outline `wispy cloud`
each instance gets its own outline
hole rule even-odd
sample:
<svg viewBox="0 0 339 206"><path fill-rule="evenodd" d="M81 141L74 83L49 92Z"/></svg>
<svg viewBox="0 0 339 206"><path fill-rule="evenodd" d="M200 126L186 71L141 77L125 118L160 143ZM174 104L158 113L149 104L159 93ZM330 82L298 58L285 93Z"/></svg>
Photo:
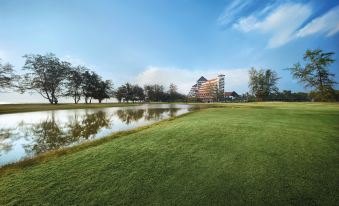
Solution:
<svg viewBox="0 0 339 206"><path fill-rule="evenodd" d="M136 83L140 85L153 84L161 84L167 86L171 83L178 85L179 91L183 93L187 94L192 86L200 76L204 76L207 78L213 78L219 74L226 74L226 81L225 90L230 91L236 91L242 93L247 91L248 79L248 69L241 69L243 68L235 69L225 69L202 71L204 70L196 70L184 69L172 67L165 67L149 66L142 72L136 77Z"/></svg>
<svg viewBox="0 0 339 206"><path fill-rule="evenodd" d="M331 36L339 32L339 6L337 6L332 9L323 15L313 20L304 27L298 31L297 36L298 37L303 37L314 34L319 33L323 33L327 35L325 36Z"/></svg>
<svg viewBox="0 0 339 206"><path fill-rule="evenodd" d="M285 44L293 39L297 30L310 16L312 12L310 6L306 4L285 4L279 6L271 12L262 20L257 19L255 16L251 15L247 17L242 18L235 23L233 27L241 31L246 32L257 30L263 33L267 33L271 34L271 38L269 39L268 46L270 48L275 48L281 46Z"/></svg>
<svg viewBox="0 0 339 206"><path fill-rule="evenodd" d="M229 24L234 21L234 20L239 13L251 3L251 0L233 0L231 4L226 7L221 15L219 16L218 21L219 24L225 26Z"/></svg>
<svg viewBox="0 0 339 206"><path fill-rule="evenodd" d="M241 17L234 21L232 27L242 32L247 33L256 31L265 34L270 35L267 45L268 48L277 48L293 40L318 33L323 34L327 36L331 36L339 32L339 6L335 7L321 16L315 18L308 23L307 23L314 12L310 4L296 3L284 3L282 4L274 4L267 6L260 11L254 12L246 16ZM302 27L306 22L306 26Z"/></svg>

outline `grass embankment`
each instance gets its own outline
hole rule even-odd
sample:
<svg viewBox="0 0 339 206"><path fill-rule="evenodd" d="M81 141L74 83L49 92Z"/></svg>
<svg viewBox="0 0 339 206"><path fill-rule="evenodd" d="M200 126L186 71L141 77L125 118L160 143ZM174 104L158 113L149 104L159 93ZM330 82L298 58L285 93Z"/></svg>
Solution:
<svg viewBox="0 0 339 206"><path fill-rule="evenodd" d="M339 104L271 104L232 104L225 108L216 108L199 111L175 120L161 123L142 131L73 153L62 156L52 160L0 176L0 205L13 204L40 205L38 204L63 205L81 204L86 205L94 204L101 205L124 204L147 205L151 204L166 205L245 205L335 205L339 200L339 159Z"/></svg>
<svg viewBox="0 0 339 206"><path fill-rule="evenodd" d="M66 103L68 104L59 104L55 105L49 104L0 104L0 114L13 113L24 112L41 111L50 110L71 109L99 108L108 107L132 106L138 105L138 103L101 103L103 104L96 103L86 104L82 103L76 104Z"/></svg>

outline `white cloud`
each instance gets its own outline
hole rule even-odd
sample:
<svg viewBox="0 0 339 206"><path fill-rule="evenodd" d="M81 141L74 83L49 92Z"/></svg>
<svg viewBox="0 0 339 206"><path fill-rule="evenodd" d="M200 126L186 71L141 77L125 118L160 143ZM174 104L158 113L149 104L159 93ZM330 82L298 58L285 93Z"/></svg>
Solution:
<svg viewBox="0 0 339 206"><path fill-rule="evenodd" d="M219 16L218 21L219 24L222 25L227 25L233 21L236 15L240 13L243 9L251 3L251 0L233 0L231 4L224 9L223 13Z"/></svg>
<svg viewBox="0 0 339 206"><path fill-rule="evenodd" d="M232 27L241 31L246 32L256 30L261 32L270 34L271 36L268 43L268 48L275 48L283 45L295 38L295 33L300 26L309 18L312 12L311 7L306 4L292 4L284 4L271 11L262 21L258 20L255 16L251 15L247 17L242 18L235 23Z"/></svg>
<svg viewBox="0 0 339 206"><path fill-rule="evenodd" d="M327 36L331 36L339 32L339 6L337 6L332 9L323 15L323 16L316 18L309 23L304 27L298 31L297 36L299 37L303 37L317 33L326 33Z"/></svg>
<svg viewBox="0 0 339 206"><path fill-rule="evenodd" d="M241 31L246 32L253 31L251 30L257 29L258 23L258 19L254 16L250 16L242 18L236 22L237 23L233 24L233 28L237 29Z"/></svg>
<svg viewBox="0 0 339 206"><path fill-rule="evenodd" d="M167 86L171 83L178 85L179 91L182 93L187 94L193 84L195 84L197 79L198 79L202 76L206 77L207 79L216 77L219 74L226 74L225 81L226 82L225 89L227 91L235 91L241 93L248 91L247 87L248 83L248 69L230 69L210 70L206 71L200 70L193 70L183 69L171 67L165 67L149 66L142 72L136 77L136 83L140 85L153 84L161 84Z"/></svg>

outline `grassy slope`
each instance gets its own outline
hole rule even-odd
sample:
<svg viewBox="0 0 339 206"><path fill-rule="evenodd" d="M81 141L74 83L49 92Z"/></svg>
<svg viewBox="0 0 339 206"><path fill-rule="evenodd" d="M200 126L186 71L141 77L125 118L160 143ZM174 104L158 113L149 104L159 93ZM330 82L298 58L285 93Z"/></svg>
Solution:
<svg viewBox="0 0 339 206"><path fill-rule="evenodd" d="M201 205L214 204L251 204L263 205L267 204L294 205L335 205L339 200L339 160L339 106L335 104L322 105L310 104L260 104L254 108L232 105L228 108L217 108L200 111L169 122L165 122L140 132L52 160L8 174L0 176L0 204L56 204L60 205L81 204L136 204L140 205L157 204Z"/></svg>
<svg viewBox="0 0 339 206"><path fill-rule="evenodd" d="M86 104L82 103L76 104L67 103L69 104L56 104L58 105L45 104L0 104L0 114L12 113L23 112L40 111L45 110L49 110L70 109L75 109L92 108L113 107L124 106L128 106L132 105L133 106L138 104L126 103L107 103L97 104L99 103Z"/></svg>

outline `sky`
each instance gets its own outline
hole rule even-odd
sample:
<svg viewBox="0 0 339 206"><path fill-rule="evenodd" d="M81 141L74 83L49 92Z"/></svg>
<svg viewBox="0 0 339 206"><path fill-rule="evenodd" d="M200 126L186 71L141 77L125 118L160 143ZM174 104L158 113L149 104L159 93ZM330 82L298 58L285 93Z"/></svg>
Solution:
<svg viewBox="0 0 339 206"><path fill-rule="evenodd" d="M280 90L308 91L291 77L290 73L285 69L298 62L303 63L303 55L307 49L319 49L334 52L335 63L331 65L330 71L336 75L335 80L339 83L339 0L269 0L265 1L245 0L124 0L57 0L0 0L0 57L3 63L10 62L19 74L23 72L24 54L44 54L48 52L55 53L60 59L68 61L75 65L84 65L101 75L105 79L112 80L115 88L127 82L136 83L140 85L156 83L166 85L173 83L177 84L180 92L187 94L190 88L201 75L211 79L218 74L225 74L225 91L235 91L240 94L248 91L248 71L251 67L275 70L281 78L278 85ZM39 102L46 100L36 94L19 94L12 92L0 93L0 103Z"/></svg>

